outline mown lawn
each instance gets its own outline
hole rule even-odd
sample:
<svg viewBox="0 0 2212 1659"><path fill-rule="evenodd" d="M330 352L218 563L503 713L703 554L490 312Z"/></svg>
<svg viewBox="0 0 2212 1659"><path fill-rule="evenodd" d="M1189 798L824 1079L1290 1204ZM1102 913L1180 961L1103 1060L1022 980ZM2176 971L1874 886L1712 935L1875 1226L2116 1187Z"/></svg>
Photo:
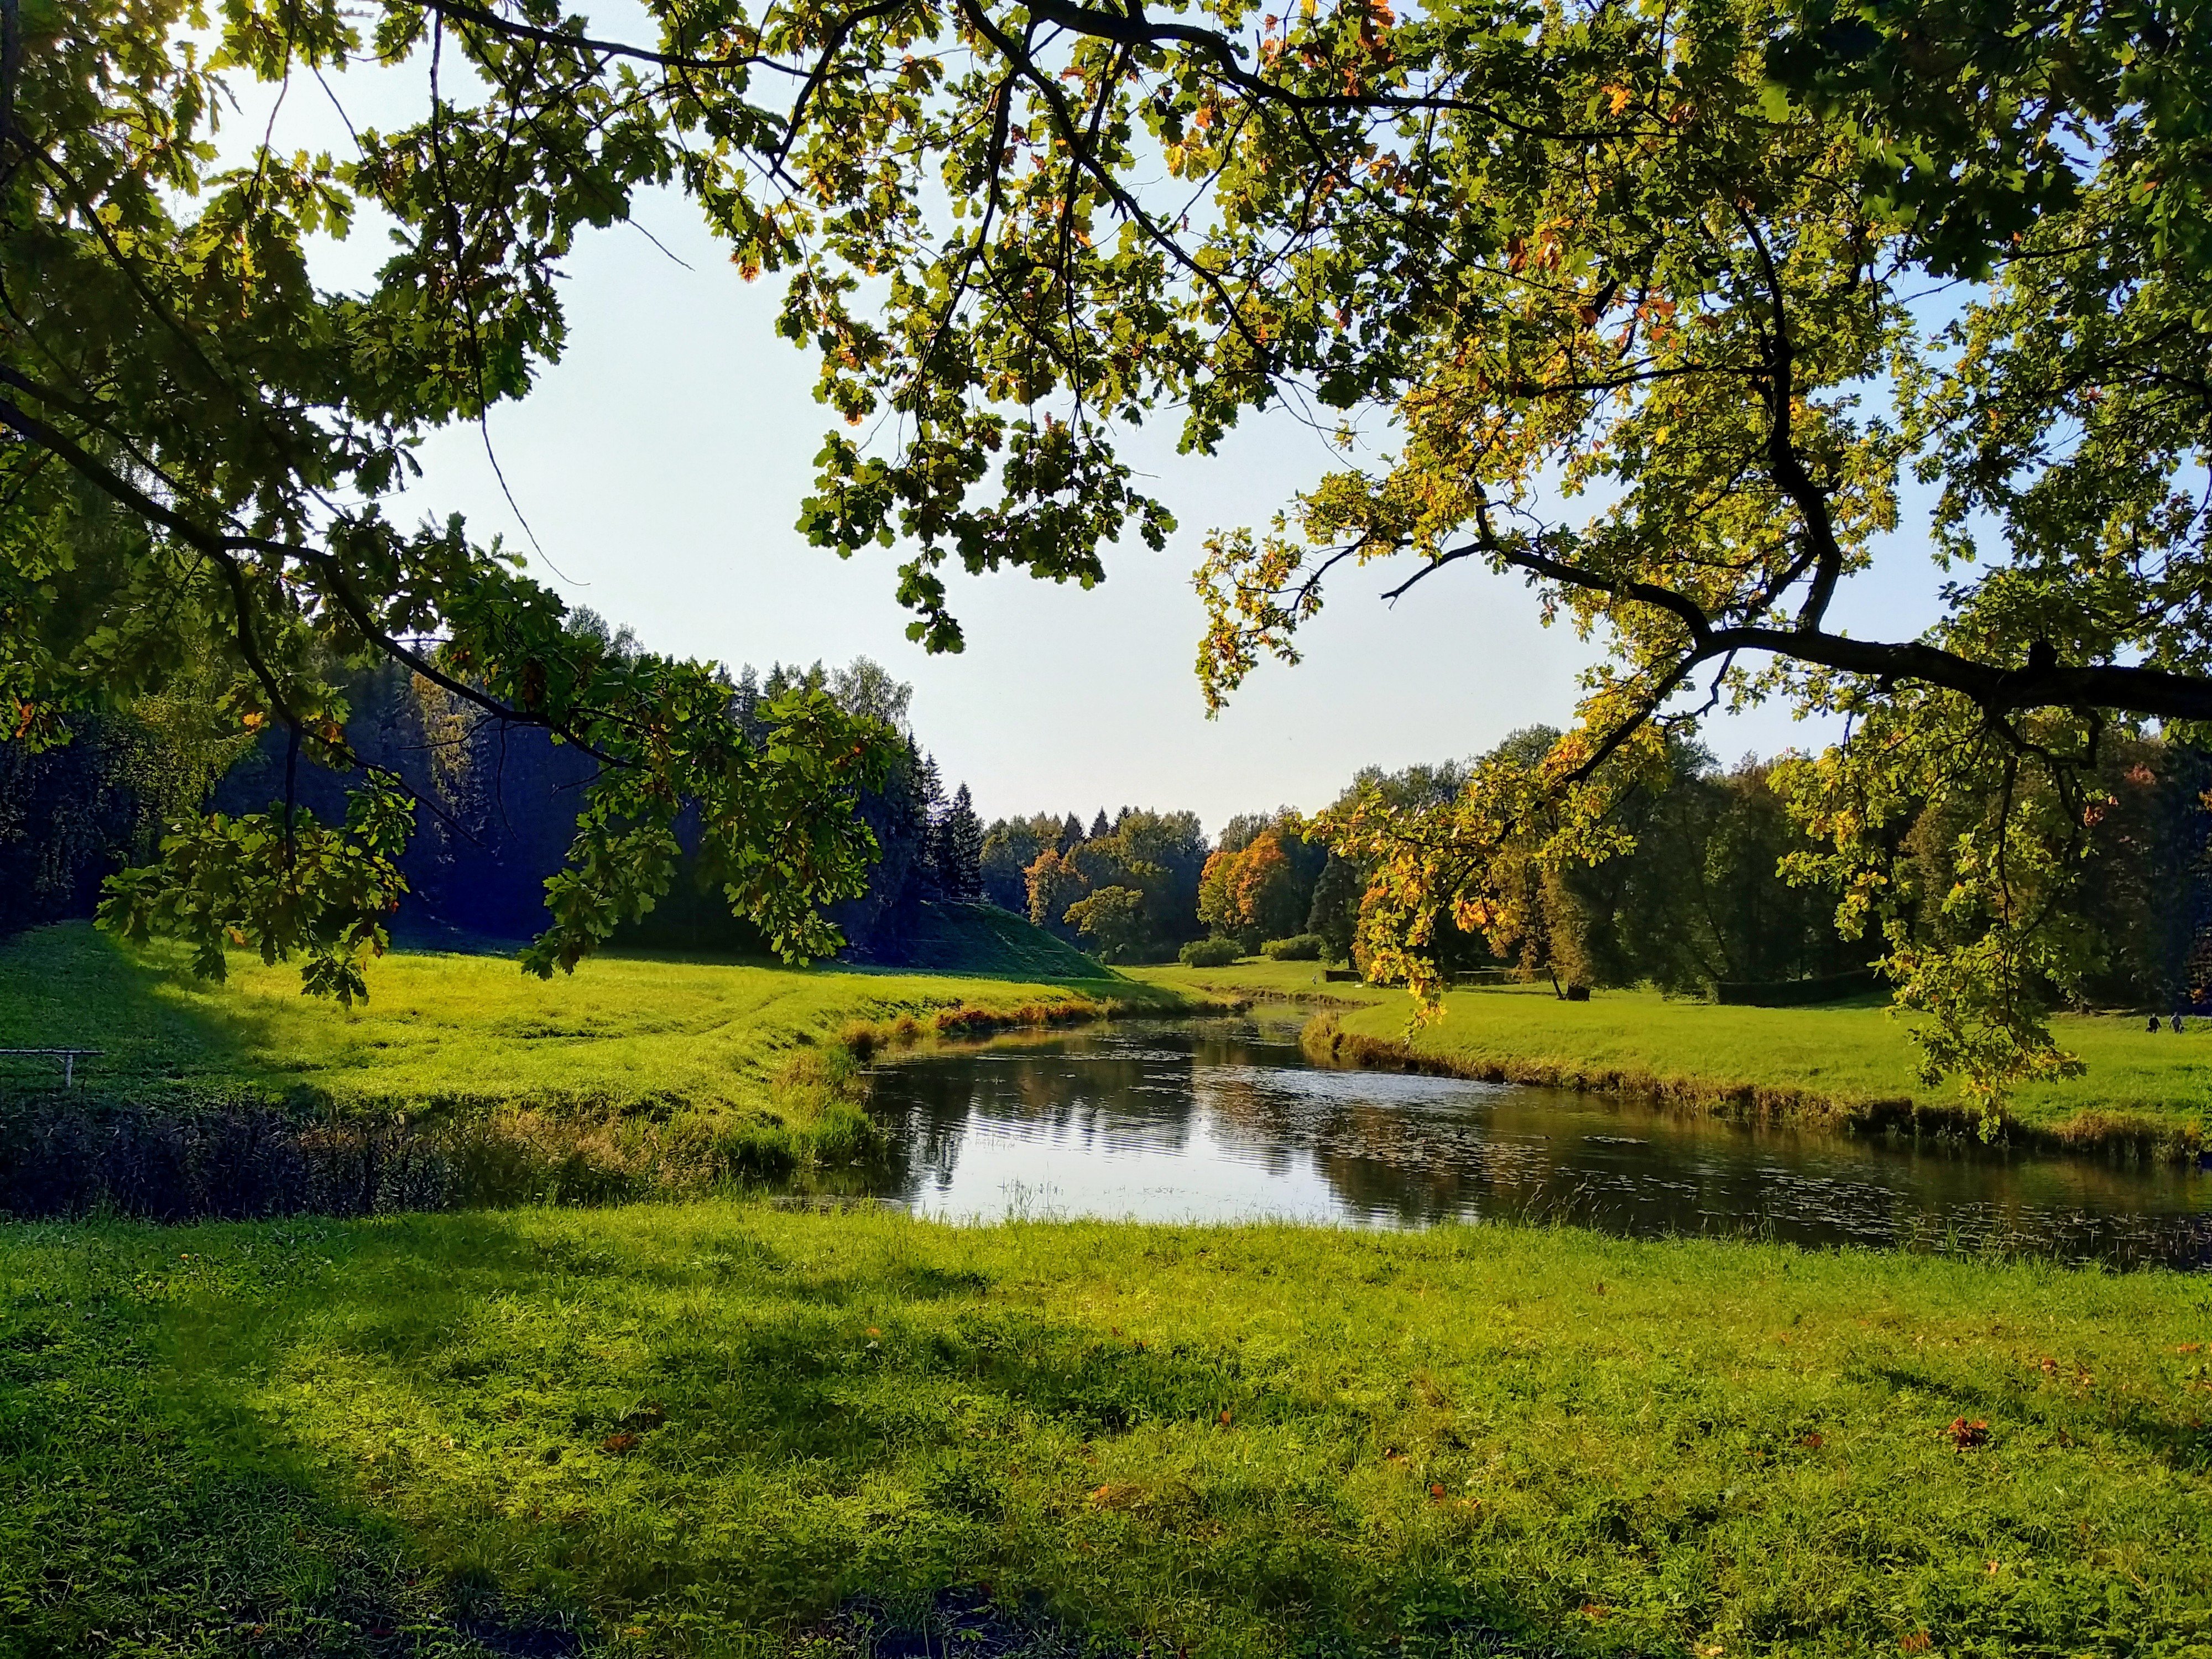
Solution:
<svg viewBox="0 0 2212 1659"><path fill-rule="evenodd" d="M0 943L0 1048L76 1046L106 1050L82 1072L88 1089L131 1097L190 1085L304 1089L343 1108L544 1103L759 1111L779 1103L779 1070L794 1050L833 1041L844 1028L962 1008L1002 1013L1101 999L1174 1006L1175 994L1122 979L1043 981L635 957L598 958L546 981L522 974L510 957L393 952L369 969L370 1000L349 1011L301 994L297 969L234 952L225 984L195 981L175 951L128 951L82 923L39 929ZM51 1062L0 1060L7 1082L46 1087L58 1078Z"/></svg>
<svg viewBox="0 0 2212 1659"><path fill-rule="evenodd" d="M896 1610L963 1586L1079 1640L1165 1656L1490 1653L1493 1635L1565 1654L2201 1655L2212 1651L2212 1287L2197 1279L1696 1241L1653 1244L1500 1225L1407 1235L1072 1224L955 1229L875 1212L829 1215L717 1203L162 1230L118 1224L0 1229L0 1652L164 1655L561 1651L538 1627L567 1627L611 1653L772 1653L863 1592Z"/></svg>
<svg viewBox="0 0 2212 1659"><path fill-rule="evenodd" d="M1546 985L1452 991L1444 1018L1412 1033L1413 1051L1467 1071L1562 1078L1622 1076L1677 1084L1797 1091L1842 1103L1905 1099L1942 1108L1959 1102L1954 1086L1922 1085L1907 1025L1882 1006L1862 1003L1790 1010L1723 1006L1638 991L1595 991L1588 1003L1564 1003ZM2191 1021L2183 1034L2147 1032L2136 1017L2062 1016L2052 1022L2058 1042L2081 1055L2087 1071L2079 1079L2021 1086L2007 1108L2021 1124L2057 1133L2093 1128L2099 1115L2145 1118L2169 1131L2201 1134L2212 1094L2212 1021ZM1404 992L1319 981L1316 964L1249 962L1216 970L1148 967L1130 971L1152 984L1218 994L1301 995L1330 1000L1344 1031L1386 1042L1407 1038L1412 1005Z"/></svg>

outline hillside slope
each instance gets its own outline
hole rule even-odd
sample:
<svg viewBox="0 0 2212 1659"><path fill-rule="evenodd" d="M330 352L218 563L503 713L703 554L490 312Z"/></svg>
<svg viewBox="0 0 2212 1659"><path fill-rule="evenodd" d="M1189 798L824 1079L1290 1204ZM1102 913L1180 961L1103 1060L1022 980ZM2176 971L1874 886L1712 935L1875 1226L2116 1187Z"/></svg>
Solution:
<svg viewBox="0 0 2212 1659"><path fill-rule="evenodd" d="M995 905L980 902L924 902L906 955L907 964L920 969L994 977L1056 980L1116 978L1113 971L1020 916Z"/></svg>

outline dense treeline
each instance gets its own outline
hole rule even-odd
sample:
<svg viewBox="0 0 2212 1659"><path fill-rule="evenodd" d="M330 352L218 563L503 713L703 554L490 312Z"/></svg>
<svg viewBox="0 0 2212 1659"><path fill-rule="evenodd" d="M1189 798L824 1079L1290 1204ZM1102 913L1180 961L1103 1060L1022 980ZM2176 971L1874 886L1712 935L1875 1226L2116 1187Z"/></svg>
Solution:
<svg viewBox="0 0 2212 1659"><path fill-rule="evenodd" d="M402 937L420 943L523 939L545 927L545 881L563 866L594 762L540 729L488 720L477 707L398 667L331 671L344 694L346 742L361 760L395 773L416 796L416 831L399 863L412 900L400 918ZM0 740L0 931L92 914L106 876L151 857L168 823L207 807L236 816L283 800L327 823L343 818L348 778L320 768L294 767L279 736L217 741L206 737L189 689L163 698L71 716L70 743L41 750ZM726 679L732 714L757 742L768 740L764 708L791 690L823 690L846 711L882 721L903 739L881 788L863 793L858 805L879 848L866 892L830 908L856 958L903 962L923 903L977 896L982 834L964 783L947 796L934 760L915 743L908 719L911 690L866 658L840 670L774 664L764 676L748 665ZM711 872L701 866L696 814L676 825L685 854L674 889L617 938L634 945L752 953L766 947L757 929L733 915ZM571 613L570 627L617 659L639 653L637 639L586 610Z"/></svg>
<svg viewBox="0 0 2212 1659"><path fill-rule="evenodd" d="M1110 823L1102 807L1087 830L1075 815L998 820L986 832L981 842L981 875L983 896L1110 961L1159 959L1198 933L1198 891L1209 848L1194 812L1123 809Z"/></svg>
<svg viewBox="0 0 2212 1659"><path fill-rule="evenodd" d="M761 708L791 690L822 690L848 712L881 721L902 739L886 779L858 803L879 848L866 892L830 909L857 960L912 962L926 904L978 899L1005 908L1109 963L1270 954L1368 967L1359 931L1373 870L1331 849L1293 809L1232 817L1210 841L1194 812L1144 809L979 820L965 783L951 791L910 726L911 689L864 658L842 669L775 665L726 677L733 714L765 742ZM1843 936L1819 854L1791 806L1811 763L1797 757L1721 766L1700 749L1680 746L1665 782L1630 793L1616 813L1628 849L1606 860L1522 868L1516 896L1483 915L1433 917L1439 961L1449 972L1503 968L1568 988L1646 983L1685 994L1863 971L1884 942ZM393 667L349 677L347 738L357 753L403 775L424 804L402 867L413 893L412 937L521 939L544 925L545 878L562 866L592 761L538 731L500 726L455 696ZM277 740L209 740L189 693L73 717L71 744L34 754L0 741L0 931L90 913L105 875L150 854L167 822L207 805L249 812L286 793L286 750ZM2199 751L2118 732L2103 745L2081 927L2096 961L2088 994L2101 1005L2163 1007L2199 1000L2209 978L2205 798L2212 766ZM1899 827L1885 877L1903 897L1904 939L1942 948L1971 941L1979 920L1948 903L1972 817L1956 797ZM618 937L647 947L755 952L764 945L698 862L696 822L677 826L688 854L674 890ZM1444 805L1467 788L1475 767L1448 763L1358 774L1337 805L1366 796L1408 810ZM326 817L342 811L344 780L318 769L293 781L296 805ZM1512 734L1489 756L1543 756L1559 734L1540 726ZM585 611L574 623L612 653L635 652L636 640Z"/></svg>
<svg viewBox="0 0 2212 1659"><path fill-rule="evenodd" d="M1517 901L1479 917L1434 916L1437 956L1446 970L1508 969L1559 988L1647 985L1688 995L1864 973L1885 941L1839 930L1839 892L1822 878L1820 850L1791 809L1810 763L1796 756L1722 766L1700 748L1680 745L1664 784L1629 793L1616 817L1629 849L1601 861L1524 866ZM1209 847L1193 814L1124 810L1112 820L1047 814L996 821L984 836L983 896L1110 960L1224 961L1256 953L1352 963L1367 971L1358 932L1372 870L1325 847L1292 809L1231 817ZM2203 1000L2212 956L2200 943L2211 915L2205 797L2212 767L2198 751L2136 735L2109 734L2097 775L2106 799L2091 807L2100 825L2081 921L2100 963L2087 982L2098 1005L2162 1007ZM1967 824L1954 802L1900 829L1886 877L1905 897L1905 941L1948 945L1968 939L1977 920L1947 905ZM1467 787L1474 767L1448 763L1358 774L1337 805L1368 794L1407 810L1444 805ZM1512 733L1491 756L1542 757L1559 734L1541 726Z"/></svg>
<svg viewBox="0 0 2212 1659"><path fill-rule="evenodd" d="M1808 833L1792 802L1812 786L1813 759L1747 757L1725 769L1699 747L1679 745L1664 785L1629 792L1614 815L1631 849L1602 861L1521 866L1518 892L1463 932L1449 915L1437 917L1439 960L1449 970L1502 964L1570 987L1650 983L1675 993L1702 994L1731 982L1756 986L1861 971L1887 949L1952 948L1984 937L1988 917L1958 902L1960 866L1978 820L2008 810L1997 793L1968 806L1958 794L1899 823L1881 876L1900 902L1891 937L1844 935L1826 849ZM2207 792L2212 765L2201 750L2123 731L2106 733L2083 817L2100 834L2083 856L2087 878L2069 902L2091 970L2083 981L2088 1002L2100 1006L2161 1008L2205 1001L2212 979L2212 859L2208 859ZM1334 954L1358 956L1357 918L1370 873L1331 858L1308 923ZM1408 807L1443 803L1465 785L1468 771L1452 765L1363 775L1355 784ZM1537 727L1511 735L1492 755L1544 756L1559 734Z"/></svg>
<svg viewBox="0 0 2212 1659"><path fill-rule="evenodd" d="M188 679L162 696L142 698L120 708L79 712L64 717L70 740L56 747L35 748L16 741L0 741L0 933L92 912L104 877L125 865L151 857L167 821L201 805L216 781L250 745L204 735L203 690Z"/></svg>
<svg viewBox="0 0 2212 1659"><path fill-rule="evenodd" d="M864 656L842 670L774 664L764 676L746 665L732 680L732 703L747 730L765 739L757 710L792 690L823 690L848 712L882 721L903 739L882 787L862 793L858 809L878 843L866 892L830 907L828 914L848 940L844 954L852 959L896 965L910 962L922 904L980 898L983 831L964 781L947 795L939 768L915 737L910 720L911 687ZM645 918L617 936L622 942L645 945L750 952L761 948L754 929L730 912L707 872L687 855L677 888Z"/></svg>

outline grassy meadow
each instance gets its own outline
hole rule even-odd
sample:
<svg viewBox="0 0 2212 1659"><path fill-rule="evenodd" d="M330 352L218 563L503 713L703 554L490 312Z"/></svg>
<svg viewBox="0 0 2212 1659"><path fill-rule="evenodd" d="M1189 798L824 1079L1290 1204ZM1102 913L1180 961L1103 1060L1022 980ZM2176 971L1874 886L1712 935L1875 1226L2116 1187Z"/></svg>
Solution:
<svg viewBox="0 0 2212 1659"><path fill-rule="evenodd" d="M0 945L0 1048L76 1046L104 1049L82 1073L88 1087L130 1097L196 1085L303 1091L344 1109L521 1104L769 1112L785 1103L779 1080L793 1054L835 1043L854 1025L933 1030L943 1016L1006 1018L1118 1003L1175 1009L1179 994L1116 978L1036 980L609 955L546 981L523 974L508 956L392 952L370 968L370 999L349 1011L301 994L296 968L234 953L223 984L196 981L177 951L129 951L84 924L67 924L24 933ZM10 1082L51 1087L52 1061L5 1060Z"/></svg>
<svg viewBox="0 0 2212 1659"><path fill-rule="evenodd" d="M1066 1638L1050 1651L1143 1650L1200 1659L1312 1654L1554 1654L2200 1655L2212 1650L2212 1292L2198 1279L1701 1241L1655 1244L1504 1225L1406 1234L1064 1223L956 1229L875 1212L826 1214L717 1200L694 1204L159 1229L118 1224L0 1231L0 1652L146 1655L569 1651L698 1655L835 1650L824 1618L861 1595L896 1619L963 1588Z"/></svg>
<svg viewBox="0 0 2212 1659"><path fill-rule="evenodd" d="M1090 978L866 970L612 954L549 981L523 975L510 957L395 951L370 968L370 999L349 1010L301 995L296 969L234 953L225 983L198 982L175 950L128 951L83 924L35 930L0 944L0 1048L75 1047L103 1051L79 1065L79 1091L64 1097L53 1060L0 1055L0 1098L25 1103L22 1114L0 1121L0 1202L27 1213L64 1215L106 1207L162 1218L319 1208L344 1212L463 1204L616 1200L744 1185L849 1162L870 1140L860 1060L878 1047L1097 1017L1116 1007L1174 1012L1189 1005L1182 994L1116 977L1020 923L1026 938L957 939L970 956L1085 968Z"/></svg>
<svg viewBox="0 0 2212 1659"><path fill-rule="evenodd" d="M1546 985L1474 988L1448 993L1443 1018L1408 1033L1411 1005L1404 991L1321 981L1316 964L1249 961L1217 969L1161 967L1131 970L1149 983L1199 994L1291 997L1316 1001L1353 1042L1340 1046L1340 1058L1384 1060L1408 1051L1420 1061L1466 1074L1540 1083L1621 1087L1731 1109L1751 1108L1850 1121L1887 1103L1905 1102L1940 1116L1958 1106L1955 1087L1920 1083L1907 1024L1872 999L1826 1006L1776 1009L1718 1006L1638 991L1595 991L1588 1003L1565 1003ZM2083 1077L2021 1086L2007 1109L2023 1138L2092 1149L2115 1143L2192 1155L2201 1142L2212 1094L2212 1021L2194 1021L2182 1034L2147 1032L2140 1017L2066 1016L2053 1020L2057 1040L2085 1060Z"/></svg>
<svg viewBox="0 0 2212 1659"><path fill-rule="evenodd" d="M898 972L617 953L547 982L523 975L505 956L395 951L372 968L370 1000L349 1012L300 994L295 970L237 954L223 985L197 982L173 950L127 951L81 923L37 930L0 943L0 1048L98 1047L83 1079L101 1097L152 1101L243 1091L342 1113L629 1125L635 1137L737 1136L738 1163L779 1164L864 1133L847 1049L1121 1011L1167 1012L1250 999L1299 999L1319 1011L1316 1052L1341 1063L1419 1063L1474 1076L1626 1089L1703 1109L1811 1117L1861 1127L1896 1120L1901 1103L1938 1125L1955 1120L1956 1091L1920 1084L1905 1024L1871 1002L1790 1010L1723 1006L1636 992L1597 992L1588 1003L1562 1003L1544 986L1453 991L1443 1020L1407 1032L1411 1006L1402 992L1322 979L1315 963L1249 961L1212 970L1162 965L1108 972L1024 924L979 905L947 907L933 921L947 953L986 972ZM2130 1018L2065 1016L2055 1022L2058 1038L2087 1062L2081 1079L2023 1086L2008 1105L2016 1139L2081 1150L2194 1156L2212 1097L2212 1022L2152 1036ZM0 1090L52 1090L52 1061L0 1057Z"/></svg>
<svg viewBox="0 0 2212 1659"><path fill-rule="evenodd" d="M2197 1278L1704 1240L1646 1243L1510 1224L1407 1233L1085 1223L948 1227L884 1211L730 1198L574 1208L568 1188L521 1207L162 1227L108 1219L0 1228L0 1656L551 1656L1176 1655L1180 1659L1895 1654L2212 1656L2212 1288ZM546 984L501 958L398 953L375 967L370 1003L349 1012L301 997L291 970L239 960L221 988L75 927L0 946L0 1046L100 1046L87 1089L148 1102L248 1087L343 1116L435 1113L525 1122L611 1114L641 1135L706 1119L822 1144L859 1098L834 1086L856 1047L1131 1007L1165 1012L1231 996L1327 997L1316 1017L1395 1042L1406 1000L1283 963L1089 980L865 972L616 957ZM1453 1067L1534 1064L1880 1091L1909 1073L1902 1032L1875 1009L1745 1011L1608 995L1583 1006L1519 991L1463 993L1418 1041ZM2179 1077L2191 1037L2147 1044Z"/></svg>

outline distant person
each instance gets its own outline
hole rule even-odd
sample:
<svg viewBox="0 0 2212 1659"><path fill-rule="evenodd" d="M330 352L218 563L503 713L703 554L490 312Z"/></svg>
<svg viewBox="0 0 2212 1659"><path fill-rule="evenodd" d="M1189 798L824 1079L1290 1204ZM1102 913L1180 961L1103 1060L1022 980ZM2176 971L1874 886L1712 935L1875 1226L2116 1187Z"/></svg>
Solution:
<svg viewBox="0 0 2212 1659"><path fill-rule="evenodd" d="M2183 1015L2177 1010L2172 1015L2171 1020L2171 1030L2177 1034L2182 1033L2184 1030Z"/></svg>
<svg viewBox="0 0 2212 1659"><path fill-rule="evenodd" d="M2147 1029L2148 1032L2154 1033L2159 1031L2161 1028L2160 1018L2154 1013L2149 1018Z"/></svg>

